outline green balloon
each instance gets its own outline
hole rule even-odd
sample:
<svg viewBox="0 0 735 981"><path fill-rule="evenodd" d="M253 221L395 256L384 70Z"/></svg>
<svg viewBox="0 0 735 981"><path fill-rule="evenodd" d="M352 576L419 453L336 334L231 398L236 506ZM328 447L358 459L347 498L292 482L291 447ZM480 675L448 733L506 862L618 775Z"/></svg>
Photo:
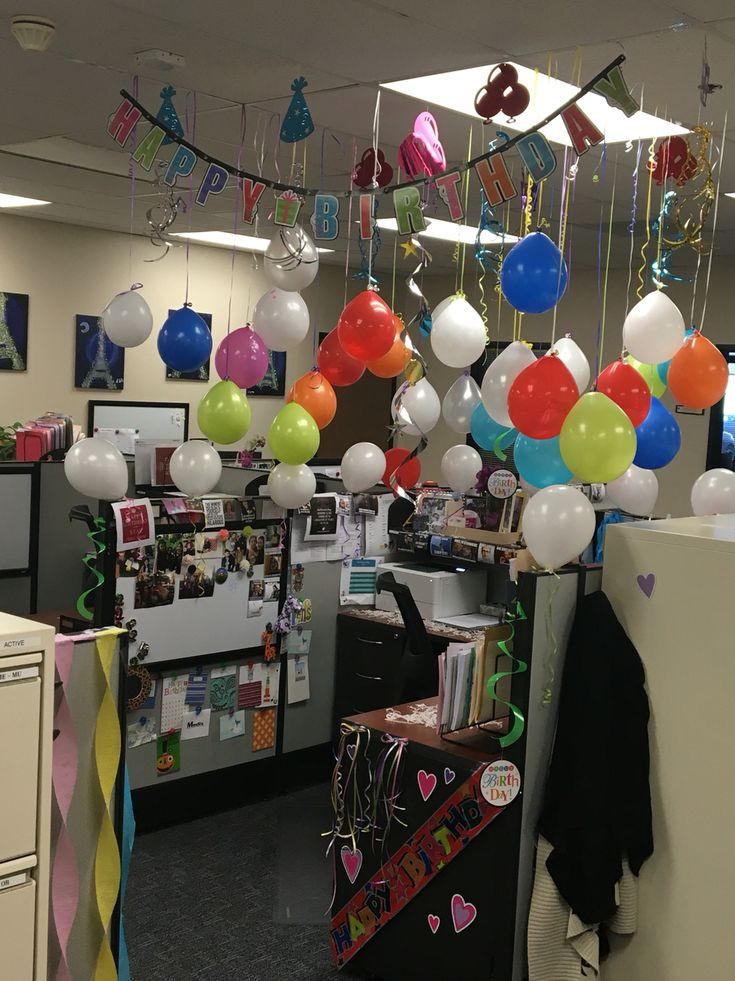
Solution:
<svg viewBox="0 0 735 981"><path fill-rule="evenodd" d="M296 465L305 463L314 457L319 447L320 437L318 426L312 417L302 406L294 401L285 405L275 417L269 429L268 442L273 453L274 458L286 464Z"/></svg>
<svg viewBox="0 0 735 981"><path fill-rule="evenodd" d="M200 430L206 437L219 444L229 444L237 442L246 434L251 424L251 409L243 392L232 380L224 380L215 384L203 397L197 409L197 419Z"/></svg>
<svg viewBox="0 0 735 981"><path fill-rule="evenodd" d="M648 364L639 361L631 355L628 355L624 360L633 366L642 376L646 382L653 396L660 398L666 390L666 385L659 372L659 366L655 364Z"/></svg>
<svg viewBox="0 0 735 981"><path fill-rule="evenodd" d="M622 475L632 463L636 451L637 441L635 430L630 420L623 410L602 392L588 392L582 396L567 415L560 433L560 451L563 461L576 477L585 483L606 483Z"/></svg>

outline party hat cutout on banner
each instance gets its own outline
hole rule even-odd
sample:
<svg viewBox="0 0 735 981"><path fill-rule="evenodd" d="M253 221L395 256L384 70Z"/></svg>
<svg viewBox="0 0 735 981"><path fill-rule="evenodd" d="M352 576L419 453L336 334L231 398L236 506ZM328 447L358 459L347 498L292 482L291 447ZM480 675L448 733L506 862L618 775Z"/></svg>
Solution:
<svg viewBox="0 0 735 981"><path fill-rule="evenodd" d="M156 119L179 137L184 137L184 132L178 115L172 100L176 92L175 87L168 85L161 90L160 95L163 101L157 114ZM163 140L163 145L169 144L174 142L170 137L166 136Z"/></svg>
<svg viewBox="0 0 735 981"><path fill-rule="evenodd" d="M298 142L308 137L315 129L309 109L302 91L309 84L303 76L293 80L291 88L294 93L282 124L280 132L280 138L282 142L293 143Z"/></svg>

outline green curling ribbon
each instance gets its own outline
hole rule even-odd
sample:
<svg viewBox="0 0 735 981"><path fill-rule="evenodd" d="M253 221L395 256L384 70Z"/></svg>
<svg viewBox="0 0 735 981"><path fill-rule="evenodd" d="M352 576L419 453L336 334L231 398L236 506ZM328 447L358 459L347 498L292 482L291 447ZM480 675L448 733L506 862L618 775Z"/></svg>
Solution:
<svg viewBox="0 0 735 981"><path fill-rule="evenodd" d="M511 702L500 697L496 689L498 684L501 680L527 671L527 663L513 655L506 646L512 642L515 634L515 621L527 621L527 617L519 601L516 601L515 614L509 614L506 622L510 628L510 636L505 640L497 642L497 646L512 662L511 670L498 672L488 679L487 690L490 698L506 706L515 719L511 730L500 738L499 743L502 748L506 748L516 742L523 734L525 727L525 719L520 709Z"/></svg>
<svg viewBox="0 0 735 981"><path fill-rule="evenodd" d="M86 602L87 597L101 586L105 582L105 577L97 567L97 559L106 551L104 541L98 540L98 536L104 536L106 528L105 519L101 517L93 518L95 529L87 533L87 537L97 550L94 555L85 555L82 560L88 570L94 574L97 580L95 584L81 594L78 599L76 607L79 614L82 618L89 621L93 619L93 612L87 609Z"/></svg>
<svg viewBox="0 0 735 981"><path fill-rule="evenodd" d="M492 451L501 462L505 462L507 459L507 455L504 451L502 444L506 437L512 433L514 429L510 428L497 436L494 442Z"/></svg>

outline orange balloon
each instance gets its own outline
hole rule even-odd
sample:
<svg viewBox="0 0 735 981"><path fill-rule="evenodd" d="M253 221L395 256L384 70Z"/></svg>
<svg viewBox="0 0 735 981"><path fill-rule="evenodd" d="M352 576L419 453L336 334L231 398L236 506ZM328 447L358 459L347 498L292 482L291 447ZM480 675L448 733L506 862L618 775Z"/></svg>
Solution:
<svg viewBox="0 0 735 981"><path fill-rule="evenodd" d="M336 414L337 404L336 394L331 384L319 370L312 369L294 382L287 395L286 402L295 402L303 407L315 421L319 429L323 429L330 424Z"/></svg>
<svg viewBox="0 0 735 981"><path fill-rule="evenodd" d="M368 370L377 377L386 378L396 377L404 371L411 357L411 352L399 336L404 328L403 322L398 317L394 317L396 333L394 343L388 352L380 358L372 362L368 362L366 366Z"/></svg>
<svg viewBox="0 0 735 981"><path fill-rule="evenodd" d="M722 353L705 337L695 330L676 353L670 363L667 376L667 384L671 392L678 402L690 408L704 409L713 405L723 397L728 384L728 365Z"/></svg>

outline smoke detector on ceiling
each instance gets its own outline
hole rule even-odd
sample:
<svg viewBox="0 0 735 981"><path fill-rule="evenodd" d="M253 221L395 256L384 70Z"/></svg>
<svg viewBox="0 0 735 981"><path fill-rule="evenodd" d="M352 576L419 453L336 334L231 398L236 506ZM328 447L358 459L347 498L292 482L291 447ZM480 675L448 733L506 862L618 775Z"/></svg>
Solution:
<svg viewBox="0 0 735 981"><path fill-rule="evenodd" d="M159 49L149 49L135 54L135 64L139 67L147 67L163 71L167 71L177 68L183 68L187 65L184 57L176 53Z"/></svg>
<svg viewBox="0 0 735 981"><path fill-rule="evenodd" d="M30 15L19 15L12 18L11 23L11 32L20 46L25 51L33 51L42 52L46 50L51 42L56 32L56 28L54 22L46 18Z"/></svg>

